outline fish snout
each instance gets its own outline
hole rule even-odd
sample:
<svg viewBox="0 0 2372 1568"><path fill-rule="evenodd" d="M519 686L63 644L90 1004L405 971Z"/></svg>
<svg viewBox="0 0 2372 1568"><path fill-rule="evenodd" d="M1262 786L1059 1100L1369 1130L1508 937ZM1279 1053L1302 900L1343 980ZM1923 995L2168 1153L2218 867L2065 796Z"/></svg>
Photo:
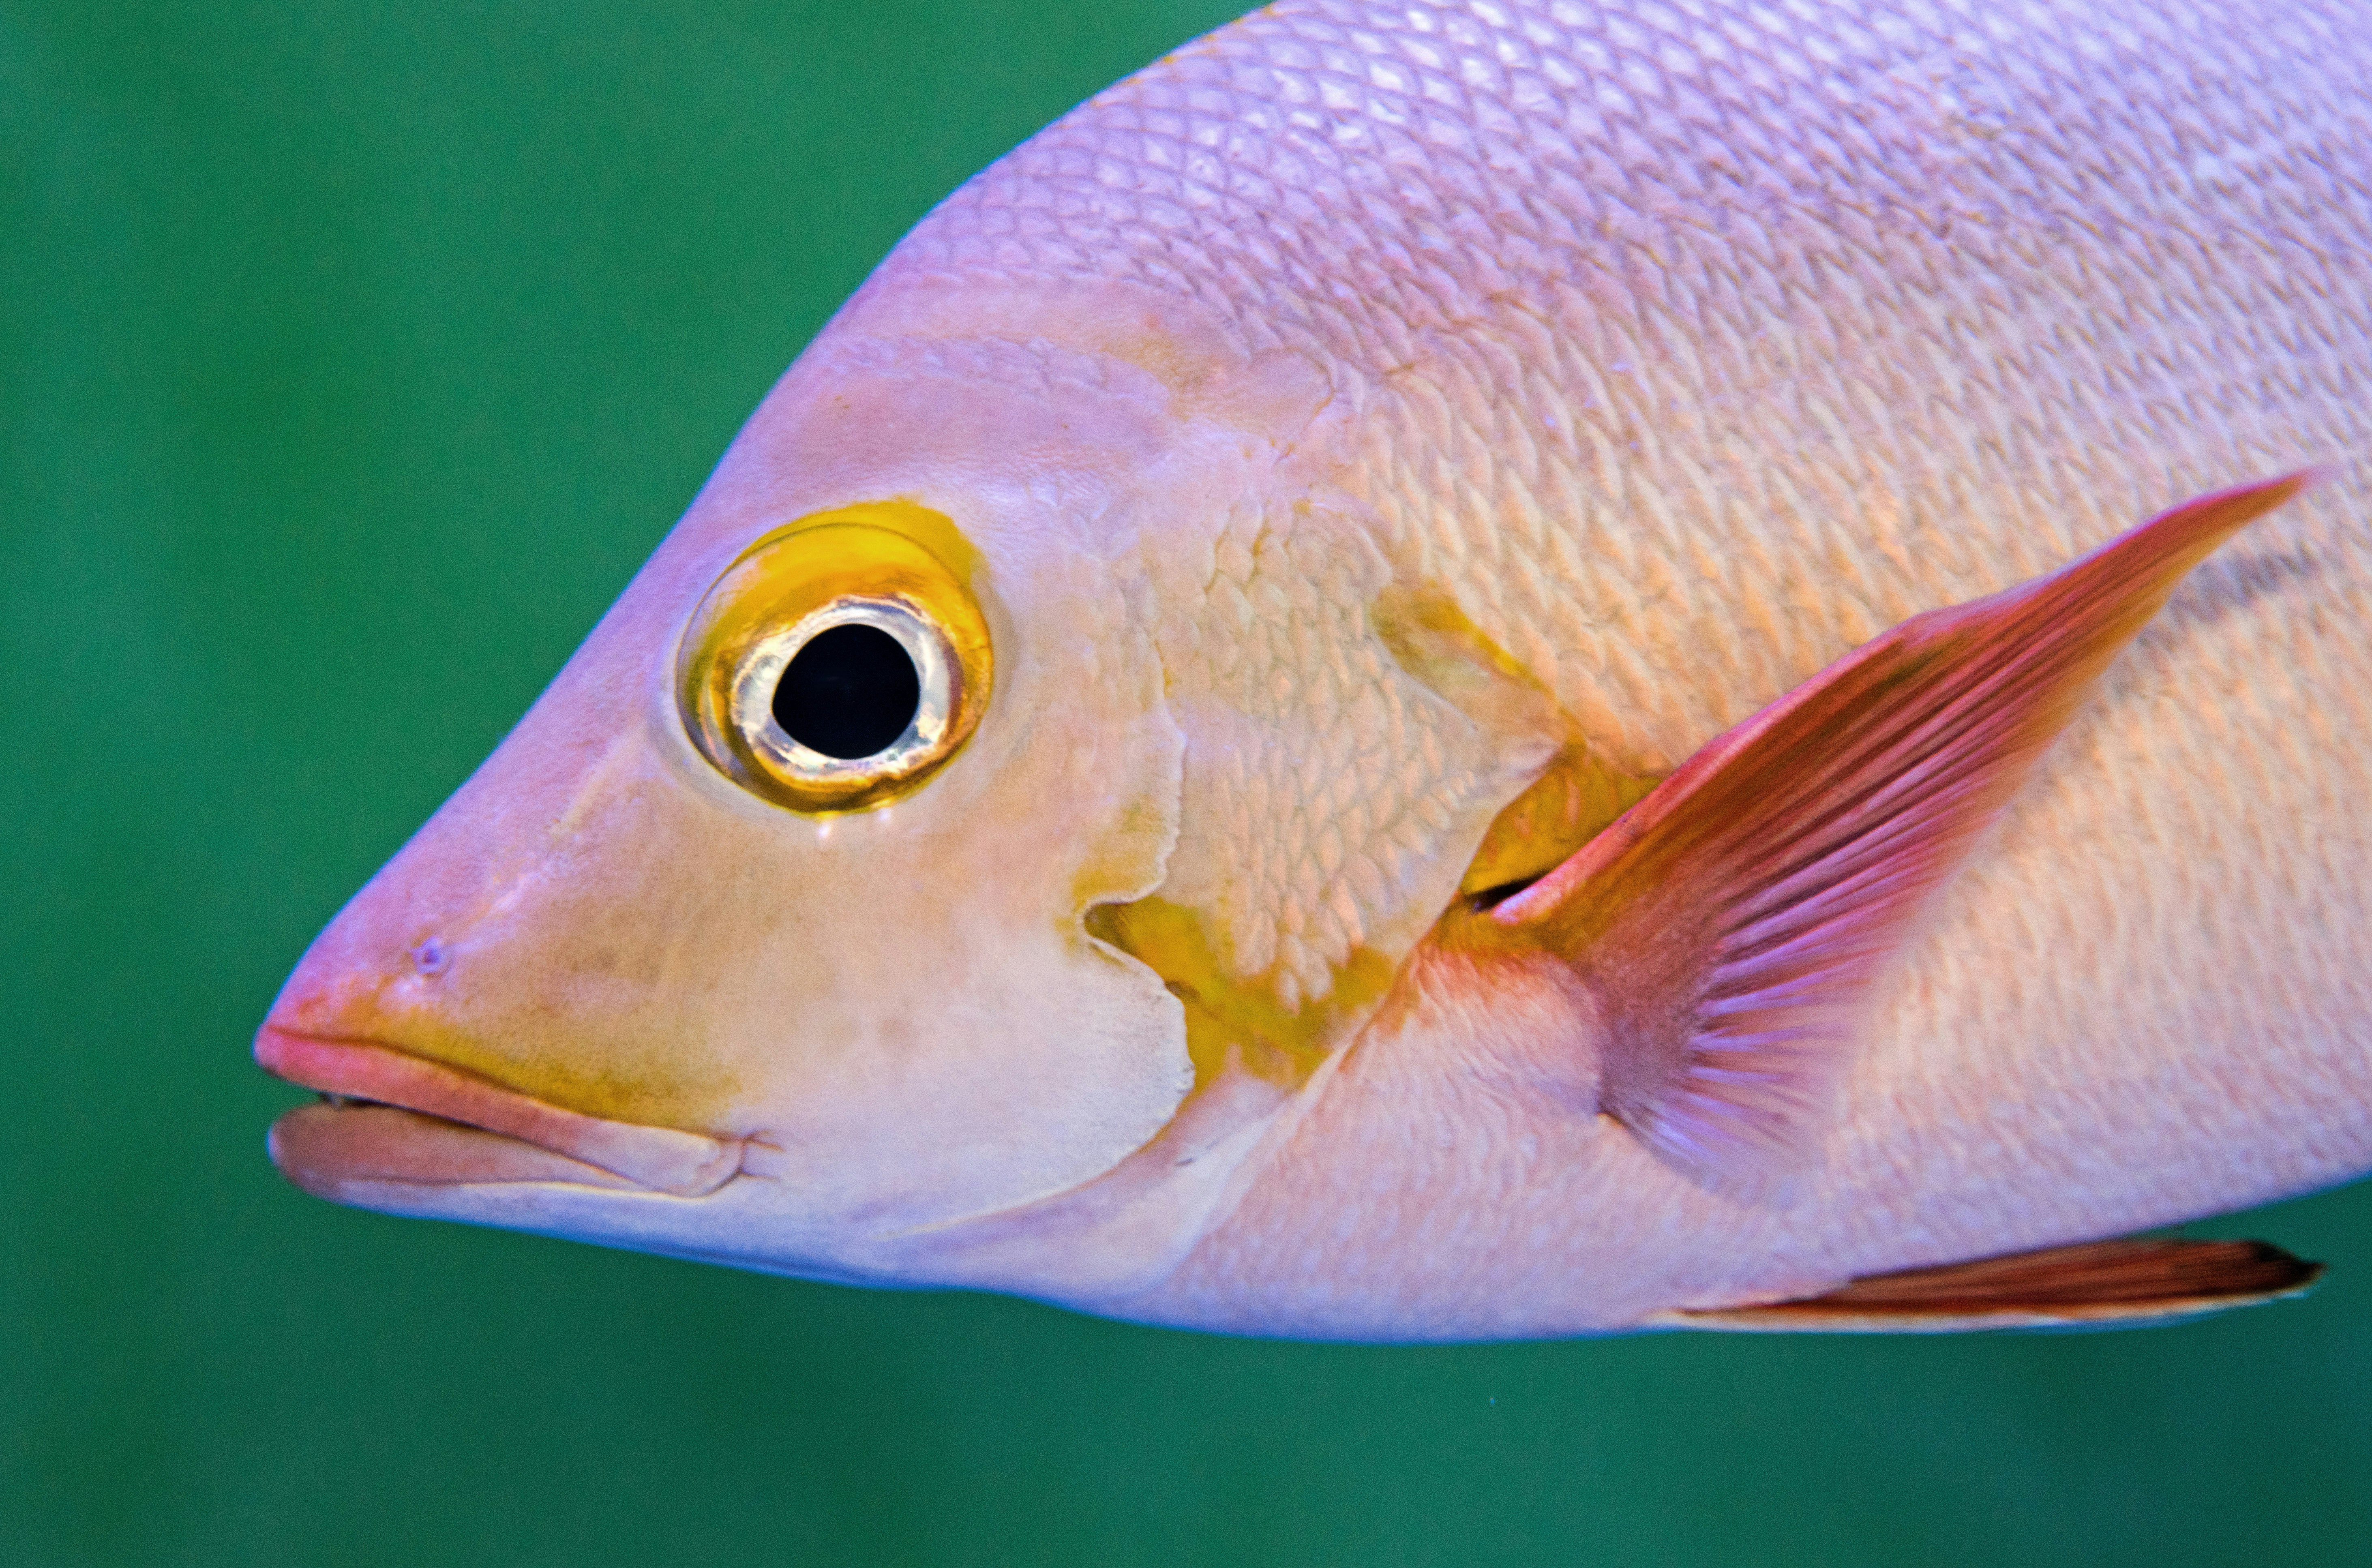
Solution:
<svg viewBox="0 0 2372 1568"><path fill-rule="evenodd" d="M552 1010L534 988L516 995L499 934L461 928L453 937L422 931L436 914L374 887L343 912L299 963L254 1039L254 1060L267 1072L320 1094L321 1101L285 1113L270 1130L273 1161L294 1184L317 1196L374 1207L398 1206L403 1194L459 1186L558 1182L696 1198L715 1191L739 1172L744 1139L658 1124L669 1108L647 1119L629 1073L585 1085L564 1071L557 1041L539 1040L532 1019Z"/></svg>

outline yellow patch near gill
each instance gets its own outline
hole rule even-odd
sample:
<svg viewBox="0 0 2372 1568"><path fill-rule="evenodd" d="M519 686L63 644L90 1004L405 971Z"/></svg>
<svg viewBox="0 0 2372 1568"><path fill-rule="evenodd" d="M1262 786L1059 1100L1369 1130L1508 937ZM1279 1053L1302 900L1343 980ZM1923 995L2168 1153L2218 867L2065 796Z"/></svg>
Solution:
<svg viewBox="0 0 2372 1568"><path fill-rule="evenodd" d="M1541 680L1475 625L1447 590L1429 585L1392 585L1378 595L1367 610L1370 628L1404 671L1482 727L1496 735L1570 741L1578 738L1576 726Z"/></svg>
<svg viewBox="0 0 2372 1568"><path fill-rule="evenodd" d="M1290 1008L1282 1001L1281 965L1259 976L1239 977L1229 970L1203 918L1194 911L1154 896L1127 903L1097 905L1085 917L1090 934L1144 962L1159 975L1185 1009L1188 1047L1198 1087L1213 1083L1232 1059L1252 1075L1285 1087L1297 1086L1368 1016L1389 990L1397 974L1397 961L1369 947L1356 948L1333 969L1333 985L1326 994Z"/></svg>
<svg viewBox="0 0 2372 1568"><path fill-rule="evenodd" d="M1564 749L1545 773L1495 817L1460 883L1459 893L1467 897L1538 879L1562 863L1654 789L1659 778L1616 771L1577 744Z"/></svg>
<svg viewBox="0 0 2372 1568"><path fill-rule="evenodd" d="M1368 627L1403 670L1504 745L1529 749L1541 769L1527 787L1499 810L1482 838L1444 919L1471 912L1473 895L1535 879L1557 865L1653 789L1658 779L1618 770L1594 755L1576 723L1541 681L1475 625L1446 591L1428 586L1394 585L1368 605ZM1320 997L1306 1000L1276 964L1257 975L1238 972L1209 913L1157 896L1095 905L1085 917L1088 933L1152 968L1182 1005L1198 1088L1211 1084L1232 1063L1259 1078L1288 1088L1296 1086L1371 1019L1393 992L1406 953L1359 946L1331 970L1331 983Z"/></svg>
<svg viewBox="0 0 2372 1568"><path fill-rule="evenodd" d="M1477 627L1448 593L1431 586L1392 587L1370 606L1370 624L1398 663L1441 698L1494 733L1556 738L1562 743L1545 771L1494 819L1459 887L1464 897L1535 879L1552 869L1653 789L1658 778L1619 770L1594 755L1576 723L1537 677Z"/></svg>

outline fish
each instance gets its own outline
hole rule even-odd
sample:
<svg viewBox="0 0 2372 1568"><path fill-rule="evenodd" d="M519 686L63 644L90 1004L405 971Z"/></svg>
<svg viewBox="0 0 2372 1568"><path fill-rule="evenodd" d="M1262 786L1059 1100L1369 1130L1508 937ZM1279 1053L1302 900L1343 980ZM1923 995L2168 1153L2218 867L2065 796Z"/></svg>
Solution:
<svg viewBox="0 0 2372 1568"><path fill-rule="evenodd" d="M1410 1342L1697 1330L1912 1331L2152 1323L2299 1294L2320 1268L2265 1241L2191 1239L2169 1227L2352 1179L2372 1167L2372 6L2360 0L1281 0L1179 50L1083 104L952 193L900 242L764 398L688 511L515 730L305 952L254 1041L262 1067L318 1095L273 1124L271 1156L298 1188L341 1202L853 1284L991 1289L1135 1321L1251 1335Z"/></svg>

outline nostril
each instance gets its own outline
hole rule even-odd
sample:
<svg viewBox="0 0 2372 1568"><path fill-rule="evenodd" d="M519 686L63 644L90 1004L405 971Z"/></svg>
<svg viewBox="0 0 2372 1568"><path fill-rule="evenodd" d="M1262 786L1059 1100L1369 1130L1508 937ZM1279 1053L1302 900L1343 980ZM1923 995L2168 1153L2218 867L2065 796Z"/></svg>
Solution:
<svg viewBox="0 0 2372 1568"><path fill-rule="evenodd" d="M450 949L440 939L432 936L412 950L411 956L415 973L424 978L434 978L442 974L448 969L451 958Z"/></svg>

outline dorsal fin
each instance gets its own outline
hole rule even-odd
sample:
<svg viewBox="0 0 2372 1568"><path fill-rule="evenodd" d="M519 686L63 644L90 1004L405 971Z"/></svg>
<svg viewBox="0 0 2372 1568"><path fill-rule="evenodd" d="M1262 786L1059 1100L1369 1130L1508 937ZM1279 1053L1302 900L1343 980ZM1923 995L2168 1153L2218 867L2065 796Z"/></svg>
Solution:
<svg viewBox="0 0 2372 1568"><path fill-rule="evenodd" d="M1762 1331L1935 1332L1993 1329L2143 1325L2250 1305L2304 1293L2320 1278L2324 1269L2262 1241L2198 1241L2171 1238L2127 1238L2052 1248L1997 1258L1866 1277L1819 1296L1725 1309L1669 1312L1657 1320L1664 1326Z"/></svg>
<svg viewBox="0 0 2372 1568"><path fill-rule="evenodd" d="M1989 598L1914 616L1844 657L1710 744L1550 875L1482 915L1485 941L1547 951L1571 967L1595 1005L1600 1047L1599 1103L1669 1162L1703 1179L1755 1181L1798 1160L1817 1133L1869 979L1906 938L1916 914L2007 800L2113 655L2154 615L2184 575L2235 530L2296 495L2314 476L2299 474L2210 495L2170 510L2061 570Z"/></svg>

